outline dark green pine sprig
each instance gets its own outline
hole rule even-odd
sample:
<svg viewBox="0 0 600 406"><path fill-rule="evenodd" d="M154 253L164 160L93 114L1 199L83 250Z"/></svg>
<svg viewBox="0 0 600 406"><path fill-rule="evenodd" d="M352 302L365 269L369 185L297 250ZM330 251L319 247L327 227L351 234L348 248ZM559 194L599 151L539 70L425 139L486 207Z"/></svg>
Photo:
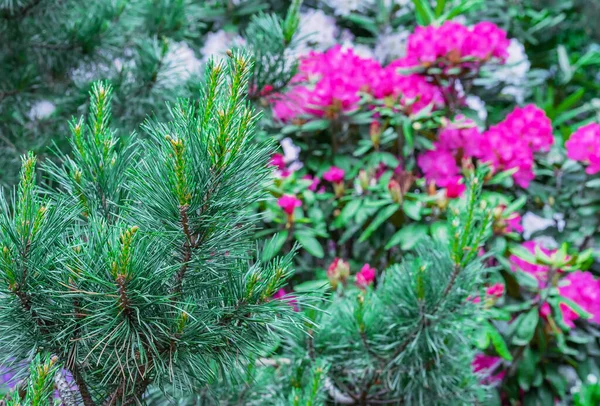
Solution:
<svg viewBox="0 0 600 406"><path fill-rule="evenodd" d="M125 142L110 126L111 87L101 82L93 87L89 117L71 123L73 154L63 158L62 165L46 164L44 174L57 188L37 186L34 155L24 156L19 186L11 201L0 197L0 223L2 250L0 269L0 330L7 333L0 336L0 364L22 372L23 362L43 352L51 354L58 364L72 375L78 389L73 395L84 405L127 405L140 403L149 387L188 391L219 379L247 362L282 331L295 326L302 328L305 321L284 300L271 300L290 275L291 255L265 263L255 260L253 233L256 220L250 209L262 197L270 172L267 166L271 145L253 141L257 115L245 99L253 63L246 52L231 52L226 63L209 62L206 72L206 85L197 103L184 100L170 106L170 121L149 120L143 127L149 138Z"/></svg>

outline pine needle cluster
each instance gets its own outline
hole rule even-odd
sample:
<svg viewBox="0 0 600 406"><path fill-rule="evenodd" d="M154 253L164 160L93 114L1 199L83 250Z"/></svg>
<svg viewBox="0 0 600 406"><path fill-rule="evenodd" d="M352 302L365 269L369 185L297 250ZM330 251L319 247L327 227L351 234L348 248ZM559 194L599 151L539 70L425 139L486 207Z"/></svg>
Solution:
<svg viewBox="0 0 600 406"><path fill-rule="evenodd" d="M198 101L181 100L169 107L170 121L147 120L143 127L148 138L121 137L110 126L112 88L105 83L97 83L92 90L89 116L71 121L71 156L63 156L63 164L46 164L41 173L59 187L50 190L36 179L36 157L32 154L24 156L17 190L0 198L1 257L0 262L0 348L0 365L13 369L28 392L22 398L19 390L10 394L9 401L29 398L30 389L37 395L48 397L47 391L35 383L36 375L27 371L27 362L51 356L51 368L63 371L75 384L65 387L61 396L74 397L77 405L128 405L140 403L149 387L186 392L222 378L264 347L281 331L301 324L300 317L285 301L270 299L290 275L291 255L264 263L256 259L253 235L256 218L251 213L251 206L262 198L269 175L270 145L253 140L257 115L245 99L253 65L245 52L233 51L226 63L211 61L206 68L206 84Z"/></svg>

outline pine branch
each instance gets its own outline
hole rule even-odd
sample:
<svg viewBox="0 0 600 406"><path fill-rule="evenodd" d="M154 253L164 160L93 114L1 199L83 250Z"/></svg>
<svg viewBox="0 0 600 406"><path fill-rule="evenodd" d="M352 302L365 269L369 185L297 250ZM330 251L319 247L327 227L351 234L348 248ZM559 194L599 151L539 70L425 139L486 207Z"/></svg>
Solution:
<svg viewBox="0 0 600 406"><path fill-rule="evenodd" d="M0 15L3 19L8 20L15 20L24 18L42 2L42 0L32 0L31 2L18 9L13 12L11 9L5 10Z"/></svg>

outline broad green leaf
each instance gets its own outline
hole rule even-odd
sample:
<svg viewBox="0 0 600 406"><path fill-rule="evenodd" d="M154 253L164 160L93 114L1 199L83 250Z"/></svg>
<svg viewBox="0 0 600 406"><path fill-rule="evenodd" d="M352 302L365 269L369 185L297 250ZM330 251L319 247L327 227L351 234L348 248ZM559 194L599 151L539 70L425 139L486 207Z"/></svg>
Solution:
<svg viewBox="0 0 600 406"><path fill-rule="evenodd" d="M417 19L420 25L429 25L435 20L435 16L433 11L430 6L428 0L412 0L415 6Z"/></svg>
<svg viewBox="0 0 600 406"><path fill-rule="evenodd" d="M318 131L323 130L329 128L330 124L331 123L327 120L323 119L319 119L317 120L313 120L308 122L301 127L301 131Z"/></svg>
<svg viewBox="0 0 600 406"><path fill-rule="evenodd" d="M508 205L504 211L507 215L508 214L519 211L522 207L523 208L527 201L527 196L523 195Z"/></svg>
<svg viewBox="0 0 600 406"><path fill-rule="evenodd" d="M285 243L288 237L289 233L288 231L284 231L274 235L265 245L262 251L261 256L261 260L266 262L270 260L277 255L282 247Z"/></svg>
<svg viewBox="0 0 600 406"><path fill-rule="evenodd" d="M512 361L513 358L503 337L502 336L493 325L488 323L488 335L494 348L498 354L503 358L508 361Z"/></svg>
<svg viewBox="0 0 600 406"><path fill-rule="evenodd" d="M330 285L328 280L311 280L295 285L293 290L296 292L307 292L322 291L328 289Z"/></svg>
<svg viewBox="0 0 600 406"><path fill-rule="evenodd" d="M340 228L346 225L354 216L360 209L362 205L363 201L360 199L353 199L348 202L345 207L341 210L340 214L336 217L333 224L335 228Z"/></svg>
<svg viewBox="0 0 600 406"><path fill-rule="evenodd" d="M430 231L433 238L439 242L444 243L449 241L449 228L447 223L443 221L438 221L430 225L431 231Z"/></svg>
<svg viewBox="0 0 600 406"><path fill-rule="evenodd" d="M512 340L513 344L521 346L527 345L532 339L535 333L539 320L539 312L537 307L534 307L526 313L520 315L513 323L517 323L515 334Z"/></svg>
<svg viewBox="0 0 600 406"><path fill-rule="evenodd" d="M302 232L297 232L293 234L296 239L308 253L318 258L324 258L324 252L321 243L314 237L306 233Z"/></svg>
<svg viewBox="0 0 600 406"><path fill-rule="evenodd" d="M392 204L381 209L359 238L359 242L363 242L367 240L386 220L400 209L400 204Z"/></svg>
<svg viewBox="0 0 600 406"><path fill-rule="evenodd" d="M412 223L403 227L391 237L385 247L386 250L391 248L397 245L400 245L401 249L406 251L411 249L423 238L427 236L428 226L423 224Z"/></svg>
<svg viewBox="0 0 600 406"><path fill-rule="evenodd" d="M411 201L405 200L403 203L403 209L406 215L410 218L416 221L422 220L421 219L421 206L420 202L416 201Z"/></svg>

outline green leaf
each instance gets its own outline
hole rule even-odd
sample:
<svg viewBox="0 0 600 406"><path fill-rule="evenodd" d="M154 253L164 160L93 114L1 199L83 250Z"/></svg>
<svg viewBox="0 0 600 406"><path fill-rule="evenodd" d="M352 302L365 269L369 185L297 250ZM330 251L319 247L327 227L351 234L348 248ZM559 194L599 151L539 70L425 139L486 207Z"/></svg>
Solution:
<svg viewBox="0 0 600 406"><path fill-rule="evenodd" d="M413 0L414 6L415 4L416 14L417 18L420 25L429 25L435 20L435 16L433 11L427 0Z"/></svg>
<svg viewBox="0 0 600 406"><path fill-rule="evenodd" d="M428 226L423 224L414 223L405 226L393 235L388 242L385 247L386 251L393 247L400 244L401 249L406 251L411 249L423 238L427 236Z"/></svg>
<svg viewBox="0 0 600 406"><path fill-rule="evenodd" d="M517 378L519 385L523 390L527 391L530 389L537 367L537 358L529 346L523 351L523 355L518 367Z"/></svg>
<svg viewBox="0 0 600 406"><path fill-rule="evenodd" d="M560 296L558 300L559 304L562 303L566 305L580 317L584 319L589 319L593 316L592 315L586 311L578 304L572 300L568 298L561 296Z"/></svg>
<svg viewBox="0 0 600 406"><path fill-rule="evenodd" d="M295 285L293 290L296 292L309 292L307 293L318 291L323 291L329 289L329 280L311 280Z"/></svg>
<svg viewBox="0 0 600 406"><path fill-rule="evenodd" d="M537 307L534 307L526 313L522 314L513 322L518 324L515 333L515 335L512 340L513 344L521 346L527 345L532 339L535 333L539 320L539 313Z"/></svg>
<svg viewBox="0 0 600 406"><path fill-rule="evenodd" d="M559 45L557 49L558 58L559 66L564 76L563 83L568 83L571 79L573 75L573 70L570 63L566 48L564 45Z"/></svg>
<svg viewBox="0 0 600 406"><path fill-rule="evenodd" d="M430 225L431 231L430 231L433 238L440 242L444 243L449 241L450 237L449 236L449 228L447 223L443 221L438 221Z"/></svg>
<svg viewBox="0 0 600 406"><path fill-rule="evenodd" d="M506 180L510 178L513 174L517 172L518 168L513 168L498 173L491 178L490 180L485 182L488 185L492 185L501 184Z"/></svg>
<svg viewBox="0 0 600 406"><path fill-rule="evenodd" d="M400 209L400 204L392 204L382 209L381 209L372 221L359 238L359 242L363 242L367 240L386 220Z"/></svg>
<svg viewBox="0 0 600 406"><path fill-rule="evenodd" d="M504 213L509 214L516 212L523 208L527 201L527 196L523 195L508 205L504 211Z"/></svg>
<svg viewBox="0 0 600 406"><path fill-rule="evenodd" d="M532 254L530 251L523 247L518 245L514 245L509 248L510 252L519 258L523 260L532 264L536 264L537 262L535 254Z"/></svg>
<svg viewBox="0 0 600 406"><path fill-rule="evenodd" d="M591 188L600 188L600 178L596 178L586 182L585 185L586 187Z"/></svg>
<svg viewBox="0 0 600 406"><path fill-rule="evenodd" d="M310 131L308 132L316 131L320 131L329 128L330 124L329 120L321 119L317 120L314 120L310 121L303 125L302 124L301 130L304 131Z"/></svg>
<svg viewBox="0 0 600 406"><path fill-rule="evenodd" d="M333 224L335 228L340 228L346 225L354 216L360 209L364 200L358 199L353 199L348 202L345 207L341 210L340 214L336 217Z"/></svg>
<svg viewBox="0 0 600 406"><path fill-rule="evenodd" d="M498 354L500 356L504 359L511 362L513 358L503 337L492 324L488 323L488 335L494 348Z"/></svg>
<svg viewBox="0 0 600 406"><path fill-rule="evenodd" d="M435 13L435 17L441 17L444 12L446 4L446 0L438 0L436 4Z"/></svg>
<svg viewBox="0 0 600 406"><path fill-rule="evenodd" d="M288 237L289 233L288 231L284 231L274 235L265 245L262 251L261 256L261 260L266 262L270 260L276 256L279 252L286 241Z"/></svg>
<svg viewBox="0 0 600 406"><path fill-rule="evenodd" d="M308 253L318 258L324 258L324 251L322 246L316 238L311 235L304 232L299 231L293 234L296 239Z"/></svg>
<svg viewBox="0 0 600 406"><path fill-rule="evenodd" d="M409 201L407 200L403 202L403 209L406 215L410 218L416 221L422 220L421 219L421 206L420 202L416 201Z"/></svg>
<svg viewBox="0 0 600 406"><path fill-rule="evenodd" d="M376 22L372 19L362 15L354 13L351 13L344 18L352 22L369 31L373 34L378 34L378 30Z"/></svg>

